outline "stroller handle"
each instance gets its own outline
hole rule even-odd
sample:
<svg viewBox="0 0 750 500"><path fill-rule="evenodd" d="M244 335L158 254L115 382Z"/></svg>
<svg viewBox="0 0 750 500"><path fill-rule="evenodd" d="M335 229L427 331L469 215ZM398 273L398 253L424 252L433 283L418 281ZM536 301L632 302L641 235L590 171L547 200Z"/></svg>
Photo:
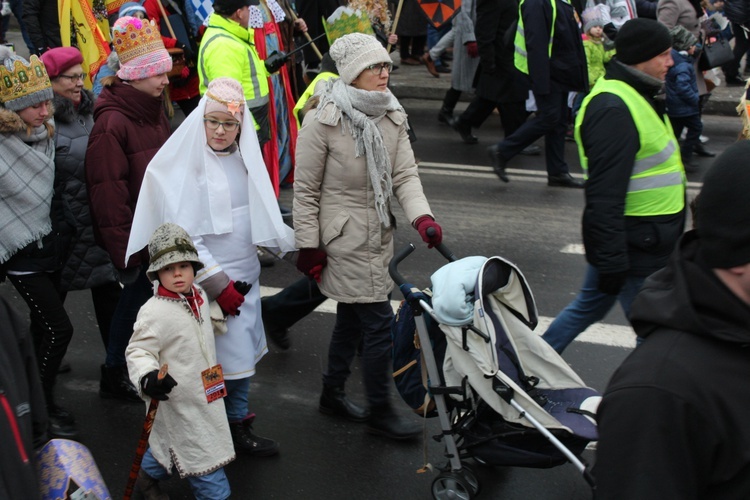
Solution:
<svg viewBox="0 0 750 500"><path fill-rule="evenodd" d="M398 270L398 265L415 250L415 246L410 243L403 247L395 253L388 266L389 274L398 287L407 282ZM451 250L444 244L441 243L433 247L437 250L450 262L458 260ZM435 228L427 228L427 236L433 236L435 233Z"/></svg>
<svg viewBox="0 0 750 500"><path fill-rule="evenodd" d="M399 263L411 254L415 250L415 246L410 243L402 248L394 255L389 264L389 274L396 284L399 287L405 283L406 281L403 276L399 273L398 268Z"/></svg>

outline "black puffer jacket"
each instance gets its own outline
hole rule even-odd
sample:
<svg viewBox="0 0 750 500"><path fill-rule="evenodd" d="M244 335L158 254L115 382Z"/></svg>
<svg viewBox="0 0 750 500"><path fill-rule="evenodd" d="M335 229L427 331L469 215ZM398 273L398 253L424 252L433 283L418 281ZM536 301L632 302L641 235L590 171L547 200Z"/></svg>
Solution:
<svg viewBox="0 0 750 500"><path fill-rule="evenodd" d="M62 46L59 21L58 8L58 1L52 0L23 0L23 21L28 34L36 49L45 49L58 47Z"/></svg>
<svg viewBox="0 0 750 500"><path fill-rule="evenodd" d="M89 136L94 124L93 116L94 100L93 95L84 89L81 101L77 109L69 99L55 95L55 158L56 176L63 203L75 219L75 233L68 257L62 272L61 283L62 290L75 290L86 289L116 281L115 271L108 254L96 244L89 206L88 194L86 188L84 162Z"/></svg>

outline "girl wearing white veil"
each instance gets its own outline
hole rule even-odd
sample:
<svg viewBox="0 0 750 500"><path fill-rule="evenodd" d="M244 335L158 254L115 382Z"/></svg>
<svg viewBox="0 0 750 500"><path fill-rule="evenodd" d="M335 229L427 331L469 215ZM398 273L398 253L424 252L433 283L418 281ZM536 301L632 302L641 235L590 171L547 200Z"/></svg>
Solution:
<svg viewBox="0 0 750 500"><path fill-rule="evenodd" d="M277 442L253 434L251 425L253 415L248 412L248 392L255 365L268 350L261 317L259 276L261 271L255 246L276 248L283 252L294 251L294 233L282 219L270 180L263 161L251 114L247 112L241 84L232 78L217 78L210 83L199 105L173 134L148 165L140 192L127 250L126 258L145 247L153 231L162 223L173 222L183 227L191 236L204 266L195 279L228 316L227 333L216 337L217 359L222 366L228 392L225 403L236 451L258 456L268 456L278 452Z"/></svg>

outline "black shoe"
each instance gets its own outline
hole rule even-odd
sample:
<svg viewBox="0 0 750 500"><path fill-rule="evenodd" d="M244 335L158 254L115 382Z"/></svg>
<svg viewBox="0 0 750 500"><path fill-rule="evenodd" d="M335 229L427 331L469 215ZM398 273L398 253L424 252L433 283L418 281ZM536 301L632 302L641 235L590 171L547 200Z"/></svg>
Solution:
<svg viewBox="0 0 750 500"><path fill-rule="evenodd" d="M694 173L698 172L699 168L696 164L693 163L691 157L683 157L682 160L683 166L686 173Z"/></svg>
<svg viewBox="0 0 750 500"><path fill-rule="evenodd" d="M442 106L437 116L438 122L445 124L450 124L450 122L453 118L453 110L450 110Z"/></svg>
<svg viewBox="0 0 750 500"><path fill-rule="evenodd" d="M436 72L440 74L446 74L451 73L451 69L447 66L444 64L440 64L442 65L436 65L435 68Z"/></svg>
<svg viewBox="0 0 750 500"><path fill-rule="evenodd" d="M706 149L704 145L703 144L699 142L698 144L693 147L693 153L701 157L707 157L711 158L716 156L716 154Z"/></svg>
<svg viewBox="0 0 750 500"><path fill-rule="evenodd" d="M478 143L478 138L471 133L471 127L463 124L459 118L452 118L448 123L454 130L460 134L462 139L464 143L472 145Z"/></svg>
<svg viewBox="0 0 750 500"><path fill-rule="evenodd" d="M52 404L47 407L49 422L48 433L51 438L71 438L77 436L77 430L75 424L75 420L71 413L62 407Z"/></svg>
<svg viewBox="0 0 750 500"><path fill-rule="evenodd" d="M384 405L371 408L371 415L367 425L367 432L372 434L381 435L396 440L405 440L414 438L421 434L421 426L396 412L389 404Z"/></svg>
<svg viewBox="0 0 750 500"><path fill-rule="evenodd" d="M568 173L563 174L555 175L548 175L548 186L562 187L575 188L584 188L584 183L574 178Z"/></svg>
<svg viewBox="0 0 750 500"><path fill-rule="evenodd" d="M502 182L509 183L509 178L506 171L506 166L507 160L500 155L499 150L497 145L493 145L487 148L487 149L492 165L493 170Z"/></svg>
<svg viewBox="0 0 750 500"><path fill-rule="evenodd" d="M251 420L248 419L242 422L229 423L230 430L235 448L236 452L251 456L260 457L267 457L275 455L279 453L279 444L273 440L255 435L252 431Z"/></svg>
<svg viewBox="0 0 750 500"><path fill-rule="evenodd" d="M267 336L275 346L284 351L290 349L291 343L288 334L288 329L284 327L277 327L272 325L264 324L264 328Z"/></svg>
<svg viewBox="0 0 750 500"><path fill-rule="evenodd" d="M144 469L140 468L134 487L134 493L140 494L143 499L148 500L168 500L169 496L162 491L159 485L159 481L153 478L146 473Z"/></svg>
<svg viewBox="0 0 750 500"><path fill-rule="evenodd" d="M130 381L128 374L127 365L110 367L101 364L101 377L99 394L101 398L108 399L119 399L124 401L137 402L143 402L136 389Z"/></svg>
<svg viewBox="0 0 750 500"><path fill-rule="evenodd" d="M738 75L734 75L736 76L726 78L726 85L729 86L742 86L744 87L747 83L745 79L742 78Z"/></svg>
<svg viewBox="0 0 750 500"><path fill-rule="evenodd" d="M343 387L335 387L324 385L323 391L319 401L319 411L324 414L340 416L354 422L364 422L369 419L370 415L368 410L353 403L346 395Z"/></svg>
<svg viewBox="0 0 750 500"><path fill-rule="evenodd" d="M258 247L257 252L259 262L261 267L273 267L275 263L276 259L273 255L259 248Z"/></svg>
<svg viewBox="0 0 750 500"><path fill-rule="evenodd" d="M523 149L519 154L529 156L540 156L542 151L540 146L536 145L532 145Z"/></svg>

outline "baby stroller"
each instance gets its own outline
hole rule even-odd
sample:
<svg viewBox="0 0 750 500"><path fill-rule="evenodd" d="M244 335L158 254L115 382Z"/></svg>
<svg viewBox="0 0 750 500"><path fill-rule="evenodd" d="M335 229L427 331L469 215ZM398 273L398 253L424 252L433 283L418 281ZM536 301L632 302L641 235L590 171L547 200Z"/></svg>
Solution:
<svg viewBox="0 0 750 500"><path fill-rule="evenodd" d="M390 263L389 272L405 297L394 324L394 349L408 341L421 348L421 360L410 363L409 369L422 373L424 400L420 405L415 404L413 383L396 382L400 392L410 385L410 400L404 399L422 416L439 418L442 435L435 438L444 442L448 461L431 485L434 499L474 499L480 488L477 476L462 461L469 458L487 465L549 468L571 461L593 489L593 478L579 456L589 442L597 440L595 413L601 397L596 391L588 387L556 352L533 331L537 323L537 312L533 296L524 276L514 264L500 257L468 257L458 261L443 244L436 247L450 262L432 275L432 297L405 281L398 270L399 263L415 250L410 244L397 253ZM397 338L409 335L409 330L396 321L414 321L413 339ZM404 370L394 364L394 377L404 377Z"/></svg>

